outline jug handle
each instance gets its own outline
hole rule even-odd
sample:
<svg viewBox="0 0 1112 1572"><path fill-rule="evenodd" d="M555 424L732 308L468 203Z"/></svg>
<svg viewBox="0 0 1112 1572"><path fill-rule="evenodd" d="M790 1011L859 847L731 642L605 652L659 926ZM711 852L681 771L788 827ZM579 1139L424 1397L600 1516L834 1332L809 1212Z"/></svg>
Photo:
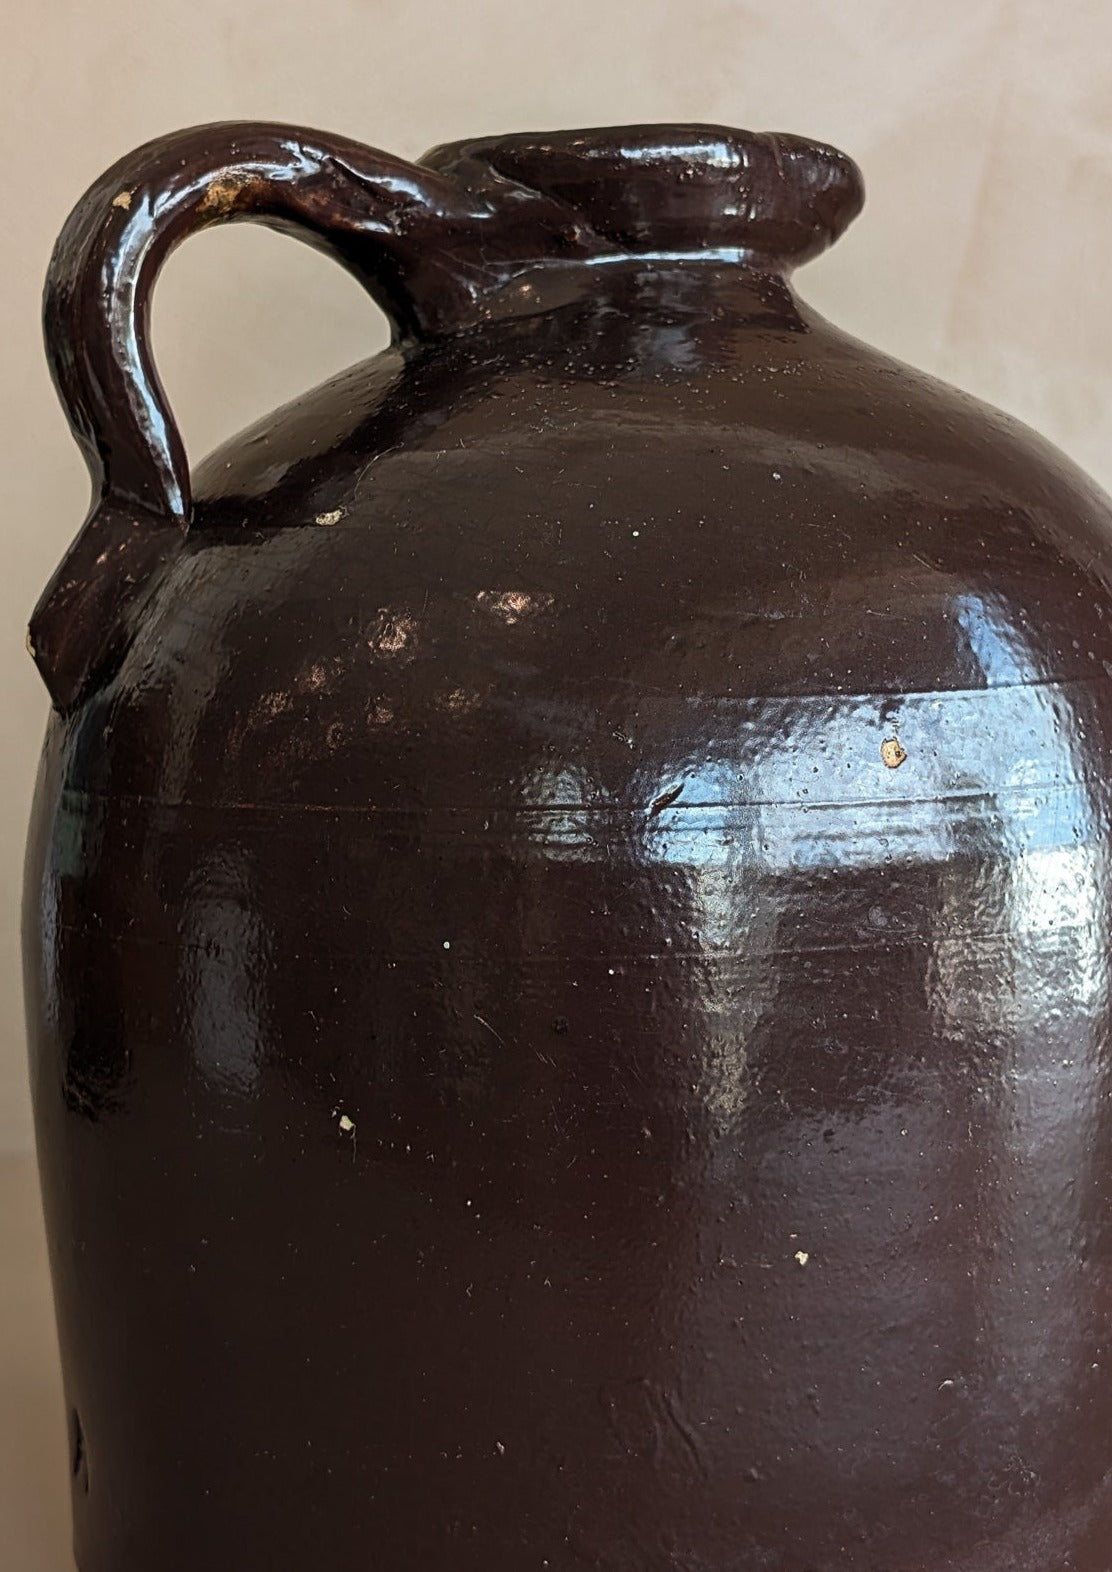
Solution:
<svg viewBox="0 0 1112 1572"><path fill-rule="evenodd" d="M228 122L186 130L149 142L110 168L80 200L62 230L49 265L44 300L44 329L48 359L58 394L92 476L93 500L87 519L41 598L31 619L27 642L56 708L67 711L110 675L127 646L159 571L189 526L192 508L188 466L181 438L151 357L148 313L152 288L165 257L185 237L212 224L251 219L291 234L330 254L362 282L393 323L395 341L447 332L465 322L483 285L472 258L482 251L482 225L494 216L493 206L443 175L343 138L285 125Z"/></svg>

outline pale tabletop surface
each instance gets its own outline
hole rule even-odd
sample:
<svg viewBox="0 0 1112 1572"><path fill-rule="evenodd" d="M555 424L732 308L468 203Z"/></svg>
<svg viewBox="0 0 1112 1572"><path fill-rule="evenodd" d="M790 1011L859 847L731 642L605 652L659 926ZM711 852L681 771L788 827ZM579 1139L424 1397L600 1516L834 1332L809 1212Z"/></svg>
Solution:
<svg viewBox="0 0 1112 1572"><path fill-rule="evenodd" d="M20 1155L0 1155L0 1565L12 1572L71 1572L69 1497L64 1412L44 1238L34 1158Z"/></svg>

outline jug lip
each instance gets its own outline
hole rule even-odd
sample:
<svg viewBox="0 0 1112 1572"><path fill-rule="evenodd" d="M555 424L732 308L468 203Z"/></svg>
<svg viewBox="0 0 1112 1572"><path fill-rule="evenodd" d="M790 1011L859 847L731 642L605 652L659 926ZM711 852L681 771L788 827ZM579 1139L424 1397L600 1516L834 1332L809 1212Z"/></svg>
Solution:
<svg viewBox="0 0 1112 1572"><path fill-rule="evenodd" d="M767 259L770 266L786 271L818 254L838 238L864 204L861 171L852 159L829 144L790 134L753 132L706 122L625 125L475 138L436 146L420 163L510 204L515 191L536 193L557 204L604 248L629 254L731 251Z"/></svg>

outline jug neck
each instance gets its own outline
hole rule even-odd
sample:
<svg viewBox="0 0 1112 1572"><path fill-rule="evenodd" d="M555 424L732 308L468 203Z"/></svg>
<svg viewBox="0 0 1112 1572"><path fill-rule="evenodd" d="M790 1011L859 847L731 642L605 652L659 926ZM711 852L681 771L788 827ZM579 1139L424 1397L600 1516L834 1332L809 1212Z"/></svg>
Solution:
<svg viewBox="0 0 1112 1572"><path fill-rule="evenodd" d="M693 330L699 325L776 327L788 331L805 331L810 317L784 272L736 255L707 254L686 257L673 254L665 256L614 257L539 264L518 274L485 298L477 314L482 323L573 313L578 316L627 321L631 330L652 326L684 325Z"/></svg>

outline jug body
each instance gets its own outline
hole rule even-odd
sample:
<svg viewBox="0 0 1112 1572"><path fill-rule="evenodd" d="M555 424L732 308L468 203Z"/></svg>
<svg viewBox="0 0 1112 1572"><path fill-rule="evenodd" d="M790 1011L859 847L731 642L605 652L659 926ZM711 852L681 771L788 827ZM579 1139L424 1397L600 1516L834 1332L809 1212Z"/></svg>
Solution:
<svg viewBox="0 0 1112 1572"><path fill-rule="evenodd" d="M495 219L503 261L495 278L452 261L431 285L397 252L379 298L423 292L390 349L233 440L189 477L172 441L93 442L114 472L32 632L55 701L37 794L26 883L27 992L35 1109L73 1447L75 1534L81 1572L390 1566L780 1569L933 1567L938 1572L1107 1572L1112 1408L1108 753L1112 743L1112 512L1098 489L1017 424L845 337L798 301L776 256L801 256L855 206L849 166L816 152L804 221L783 213L795 152L748 203L753 243L690 244L691 207L713 240L738 210L733 136L692 130L591 137L471 145L433 155L437 231L466 257L466 226L485 223L476 163L520 192ZM131 577L82 599L108 541ZM639 208L629 166L636 137L655 183ZM555 237L535 256L536 203Z"/></svg>

